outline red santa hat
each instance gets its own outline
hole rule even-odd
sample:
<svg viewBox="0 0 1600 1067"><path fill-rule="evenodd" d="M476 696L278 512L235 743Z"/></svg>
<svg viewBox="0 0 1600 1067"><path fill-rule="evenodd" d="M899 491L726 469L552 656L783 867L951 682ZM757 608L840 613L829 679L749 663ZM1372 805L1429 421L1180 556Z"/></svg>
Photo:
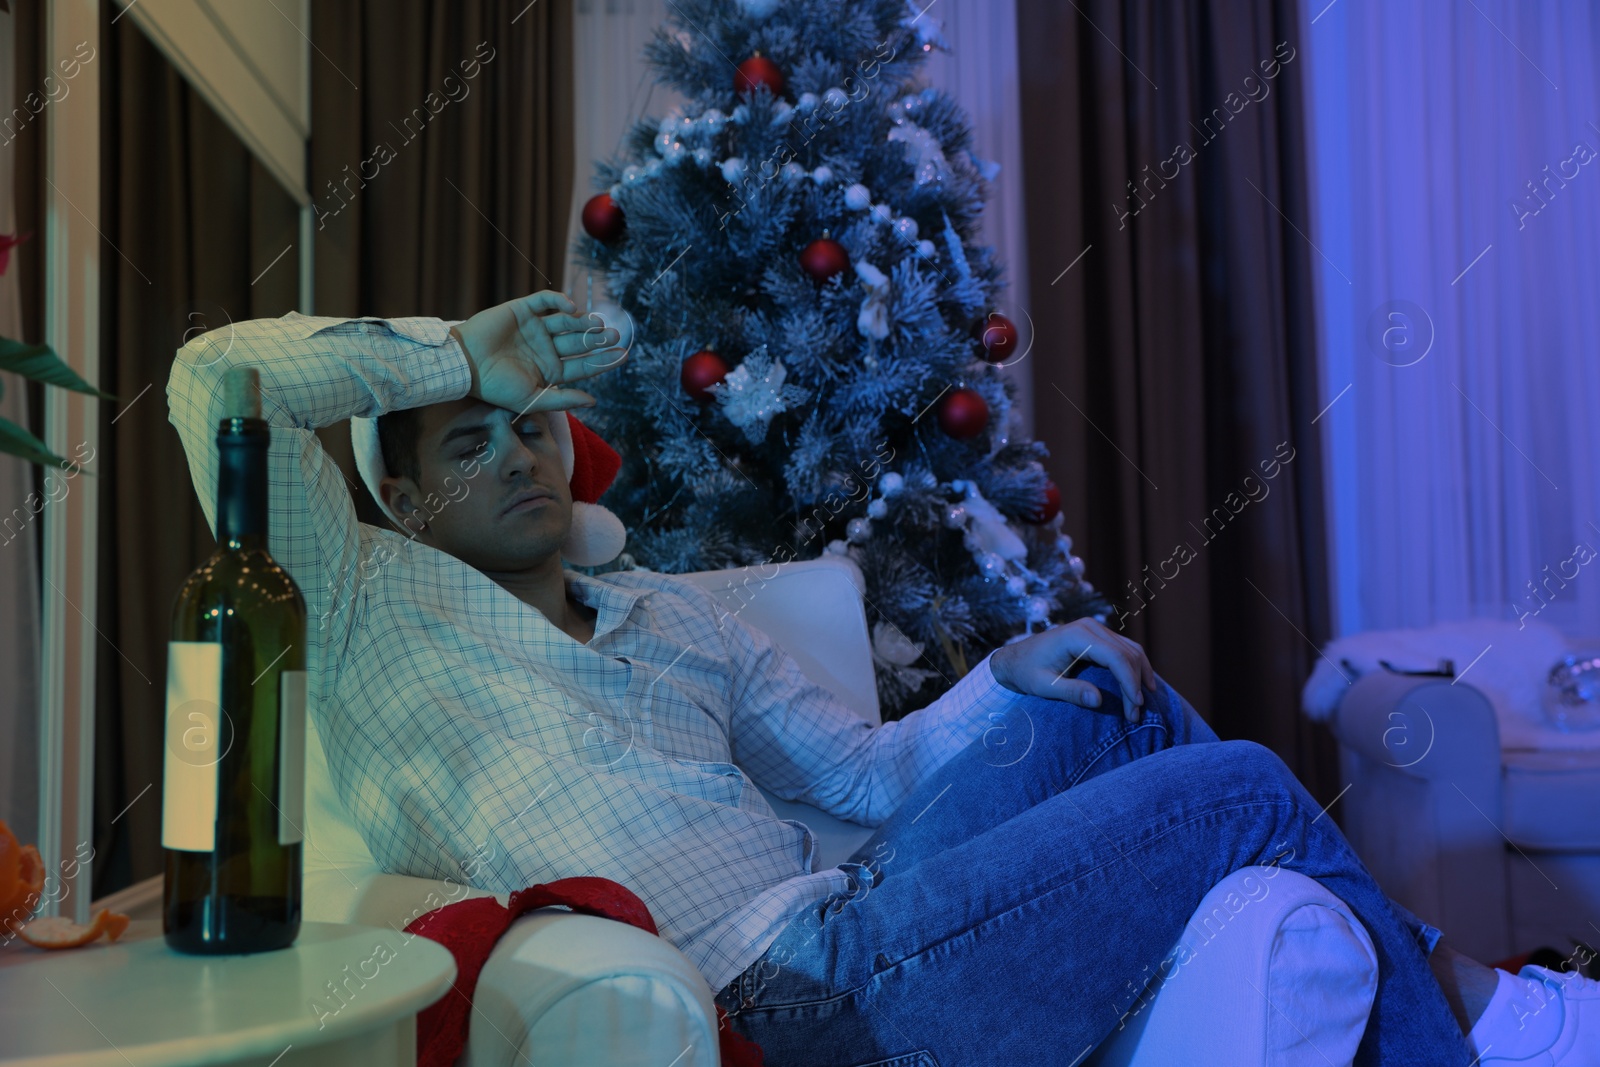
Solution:
<svg viewBox="0 0 1600 1067"><path fill-rule="evenodd" d="M561 550L562 558L577 566L595 566L609 562L621 553L626 541L626 530L616 515L598 503L599 498L611 484L620 468L620 456L599 436L566 411L551 412L549 423L558 445L573 498L571 526ZM350 419L354 457L363 481L385 514L402 530L407 528L399 516L384 503L378 487L386 472L375 418L354 417Z"/></svg>

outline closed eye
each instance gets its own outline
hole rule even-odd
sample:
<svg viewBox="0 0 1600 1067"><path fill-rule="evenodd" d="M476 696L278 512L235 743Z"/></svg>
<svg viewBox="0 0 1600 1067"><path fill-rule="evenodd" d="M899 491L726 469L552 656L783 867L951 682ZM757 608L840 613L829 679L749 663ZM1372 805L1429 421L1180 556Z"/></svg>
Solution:
<svg viewBox="0 0 1600 1067"><path fill-rule="evenodd" d="M542 428L536 418L523 423L520 433L524 436L542 437ZM475 445L469 449L456 454L457 460L465 460L481 450L488 444L487 439Z"/></svg>

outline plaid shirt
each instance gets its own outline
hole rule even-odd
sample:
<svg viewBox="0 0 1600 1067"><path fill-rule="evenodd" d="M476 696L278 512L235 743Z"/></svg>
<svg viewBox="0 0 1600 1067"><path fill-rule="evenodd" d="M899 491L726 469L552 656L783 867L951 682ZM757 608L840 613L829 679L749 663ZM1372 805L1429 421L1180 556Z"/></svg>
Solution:
<svg viewBox="0 0 1600 1067"><path fill-rule="evenodd" d="M565 571L570 596L597 611L593 639L581 644L475 567L397 531L358 522L347 479L311 431L343 420L462 398L470 387L469 363L441 319L313 318L291 312L281 318L243 322L197 337L178 351L167 389L170 417L182 440L205 516L215 532L216 429L223 415L223 373L229 365L253 364L261 375L263 416L271 425L269 550L299 585L308 607L308 695L336 789L379 865L388 872L458 880L500 893L579 874L612 878L643 898L660 928L718 991L760 956L792 918L833 892L873 881L860 863L814 871L815 835L799 821L780 819L753 784L867 827L880 825L924 779L990 726L984 713L1005 695L984 661L935 704L874 728L819 686L761 632L724 611L713 593L647 569L591 576Z"/></svg>

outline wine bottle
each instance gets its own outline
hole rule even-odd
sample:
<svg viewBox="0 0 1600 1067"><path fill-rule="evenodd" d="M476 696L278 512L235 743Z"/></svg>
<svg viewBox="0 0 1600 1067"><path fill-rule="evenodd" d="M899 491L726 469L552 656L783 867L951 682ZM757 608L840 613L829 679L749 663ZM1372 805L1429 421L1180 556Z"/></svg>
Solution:
<svg viewBox="0 0 1600 1067"><path fill-rule="evenodd" d="M268 554L268 423L262 419L258 369L241 365L225 371L225 417L218 423L217 551L187 577L176 597L169 642L161 841L164 849L163 928L167 945L191 955L252 953L288 947L298 936L301 912L306 626L306 604L293 578Z"/></svg>

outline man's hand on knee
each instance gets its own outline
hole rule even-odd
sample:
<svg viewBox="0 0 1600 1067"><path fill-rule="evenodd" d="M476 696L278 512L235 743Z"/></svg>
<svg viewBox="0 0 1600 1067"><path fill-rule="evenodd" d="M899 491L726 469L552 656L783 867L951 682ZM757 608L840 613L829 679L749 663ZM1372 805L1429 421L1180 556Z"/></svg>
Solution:
<svg viewBox="0 0 1600 1067"><path fill-rule="evenodd" d="M1138 721L1143 711L1143 688L1156 689L1156 676L1141 646L1090 618L1081 618L996 649L989 662L996 681L1013 691L1095 707L1100 704L1100 692L1092 683L1075 678L1077 673L1096 663L1111 670L1123 692L1125 713L1130 721Z"/></svg>

